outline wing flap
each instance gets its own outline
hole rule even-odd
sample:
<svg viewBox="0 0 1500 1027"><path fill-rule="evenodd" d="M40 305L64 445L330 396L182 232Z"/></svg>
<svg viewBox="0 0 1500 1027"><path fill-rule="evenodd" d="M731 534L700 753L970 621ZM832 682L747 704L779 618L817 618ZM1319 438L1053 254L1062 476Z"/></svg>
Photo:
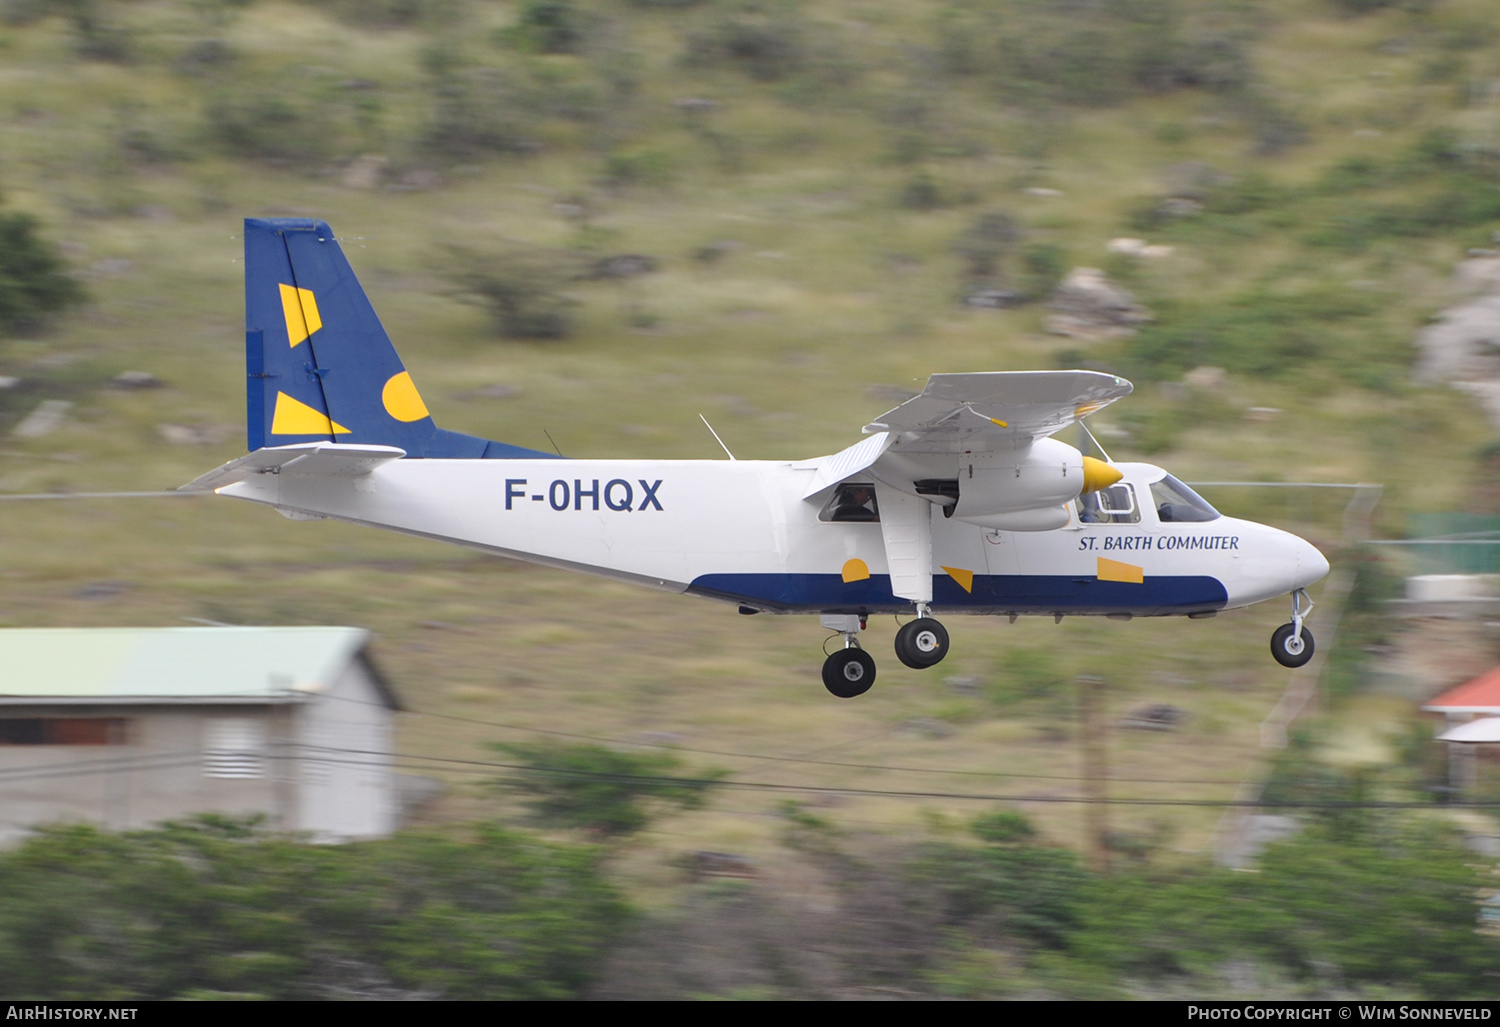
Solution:
<svg viewBox="0 0 1500 1027"><path fill-rule="evenodd" d="M193 492L214 491L260 474L277 473L358 477L369 473L382 464L405 456L405 450L388 446L344 444L321 442L262 448L223 465L180 487L178 491Z"/></svg>

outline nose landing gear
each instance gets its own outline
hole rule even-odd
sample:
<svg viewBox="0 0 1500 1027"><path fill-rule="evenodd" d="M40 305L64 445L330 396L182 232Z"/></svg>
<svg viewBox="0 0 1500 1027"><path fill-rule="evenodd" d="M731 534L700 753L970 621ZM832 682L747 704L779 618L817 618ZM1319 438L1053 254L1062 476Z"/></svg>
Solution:
<svg viewBox="0 0 1500 1027"><path fill-rule="evenodd" d="M1281 666L1295 669L1304 666L1312 659L1314 652L1314 639L1312 634L1304 625L1304 620L1314 605L1304 590L1299 588L1292 593L1292 621L1276 629L1271 640L1272 655Z"/></svg>
<svg viewBox="0 0 1500 1027"><path fill-rule="evenodd" d="M820 619L823 626L842 635L843 647L828 655L822 669L822 679L829 692L839 698L854 698L867 692L873 684L876 676L875 660L859 646L858 635L867 623L864 615L824 615Z"/></svg>
<svg viewBox="0 0 1500 1027"><path fill-rule="evenodd" d="M837 698L854 698L867 692L873 684L876 676L875 660L855 643L846 648L837 650L828 657L823 667L822 675L825 686Z"/></svg>

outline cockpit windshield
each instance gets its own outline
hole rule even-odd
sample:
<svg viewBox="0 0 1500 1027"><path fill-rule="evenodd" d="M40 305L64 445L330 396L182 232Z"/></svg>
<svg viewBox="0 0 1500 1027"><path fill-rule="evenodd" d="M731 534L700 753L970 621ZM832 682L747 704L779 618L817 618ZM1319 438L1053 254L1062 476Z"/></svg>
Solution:
<svg viewBox="0 0 1500 1027"><path fill-rule="evenodd" d="M1153 501L1157 509L1158 519L1163 523L1183 523L1212 521L1222 516L1210 504L1186 485L1168 473L1163 479L1150 485Z"/></svg>

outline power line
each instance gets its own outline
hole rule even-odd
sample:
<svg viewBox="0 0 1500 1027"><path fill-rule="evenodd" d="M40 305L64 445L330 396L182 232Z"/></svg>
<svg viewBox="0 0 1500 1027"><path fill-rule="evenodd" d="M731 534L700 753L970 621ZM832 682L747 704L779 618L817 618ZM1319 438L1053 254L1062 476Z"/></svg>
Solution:
<svg viewBox="0 0 1500 1027"><path fill-rule="evenodd" d="M0 501L76 500L84 500L118 498L154 498L198 496L206 493L191 493L172 490L168 491L83 492L27 494L0 494Z"/></svg>
<svg viewBox="0 0 1500 1027"><path fill-rule="evenodd" d="M366 767L381 766L368 759L339 758L353 756L388 758L395 762L444 765L467 772L488 774L497 770L537 776L620 784L699 788L703 790L718 788L786 794L816 794L882 798L1025 804L1108 805L1129 806L1294 809L1432 809L1434 804L1424 801L1209 799L1068 796L1003 793L974 793L931 790L893 789L677 777L662 775L608 773L503 762L291 743L278 743L283 752L266 754L273 761L312 757L313 762ZM144 756L0 770L0 780L11 781L121 772L173 769L199 762L202 752L182 750ZM1447 808L1496 809L1500 802L1461 801L1446 804ZM285 749L298 749L290 755Z"/></svg>
<svg viewBox="0 0 1500 1027"><path fill-rule="evenodd" d="M960 776L1070 781L1082 780L1078 775L1049 774L926 767L815 759L804 757L759 754L702 748L662 742L650 742L531 727L464 716L412 709L403 711L409 714L565 738L627 746L772 762L904 773L942 774ZM1239 785L1240 779L1214 779L1198 780L1175 778L1138 778L1112 777L1111 780L1127 783L1154 783L1184 785ZM365 705L382 706L386 704L344 696L326 695L321 697Z"/></svg>
<svg viewBox="0 0 1500 1027"><path fill-rule="evenodd" d="M736 781L719 779L609 773L447 757L391 753L378 750L358 750L329 747L313 747L323 751L362 755L383 755L401 759L453 764L476 772L500 769L547 776L625 784L663 785L750 790L881 797L996 802L1143 806L1236 807L1315 809L1432 809L1432 802L1402 800L1333 800L1159 799L1131 797L1044 796L1019 794L987 794L774 783ZM1450 802L1449 808L1495 809L1500 802ZM358 764L359 761L323 760Z"/></svg>

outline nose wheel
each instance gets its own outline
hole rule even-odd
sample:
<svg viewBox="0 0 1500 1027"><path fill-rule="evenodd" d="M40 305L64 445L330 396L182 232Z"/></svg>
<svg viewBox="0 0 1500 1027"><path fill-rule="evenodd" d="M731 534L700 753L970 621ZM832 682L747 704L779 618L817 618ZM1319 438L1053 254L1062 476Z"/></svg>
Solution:
<svg viewBox="0 0 1500 1027"><path fill-rule="evenodd" d="M934 618L923 616L901 627L895 637L895 650L899 660L908 667L915 669L926 669L942 661L949 651L949 635L943 625Z"/></svg>
<svg viewBox="0 0 1500 1027"><path fill-rule="evenodd" d="M1295 669L1304 666L1312 659L1314 652L1314 637L1304 624L1304 619L1314 605L1301 588L1292 593L1292 621L1277 628L1273 634L1270 645L1273 657L1284 667Z"/></svg>
<svg viewBox="0 0 1500 1027"><path fill-rule="evenodd" d="M828 691L838 698L854 698L867 692L873 684L876 676L875 660L863 650L855 646L834 651L825 661L822 672L823 681Z"/></svg>

